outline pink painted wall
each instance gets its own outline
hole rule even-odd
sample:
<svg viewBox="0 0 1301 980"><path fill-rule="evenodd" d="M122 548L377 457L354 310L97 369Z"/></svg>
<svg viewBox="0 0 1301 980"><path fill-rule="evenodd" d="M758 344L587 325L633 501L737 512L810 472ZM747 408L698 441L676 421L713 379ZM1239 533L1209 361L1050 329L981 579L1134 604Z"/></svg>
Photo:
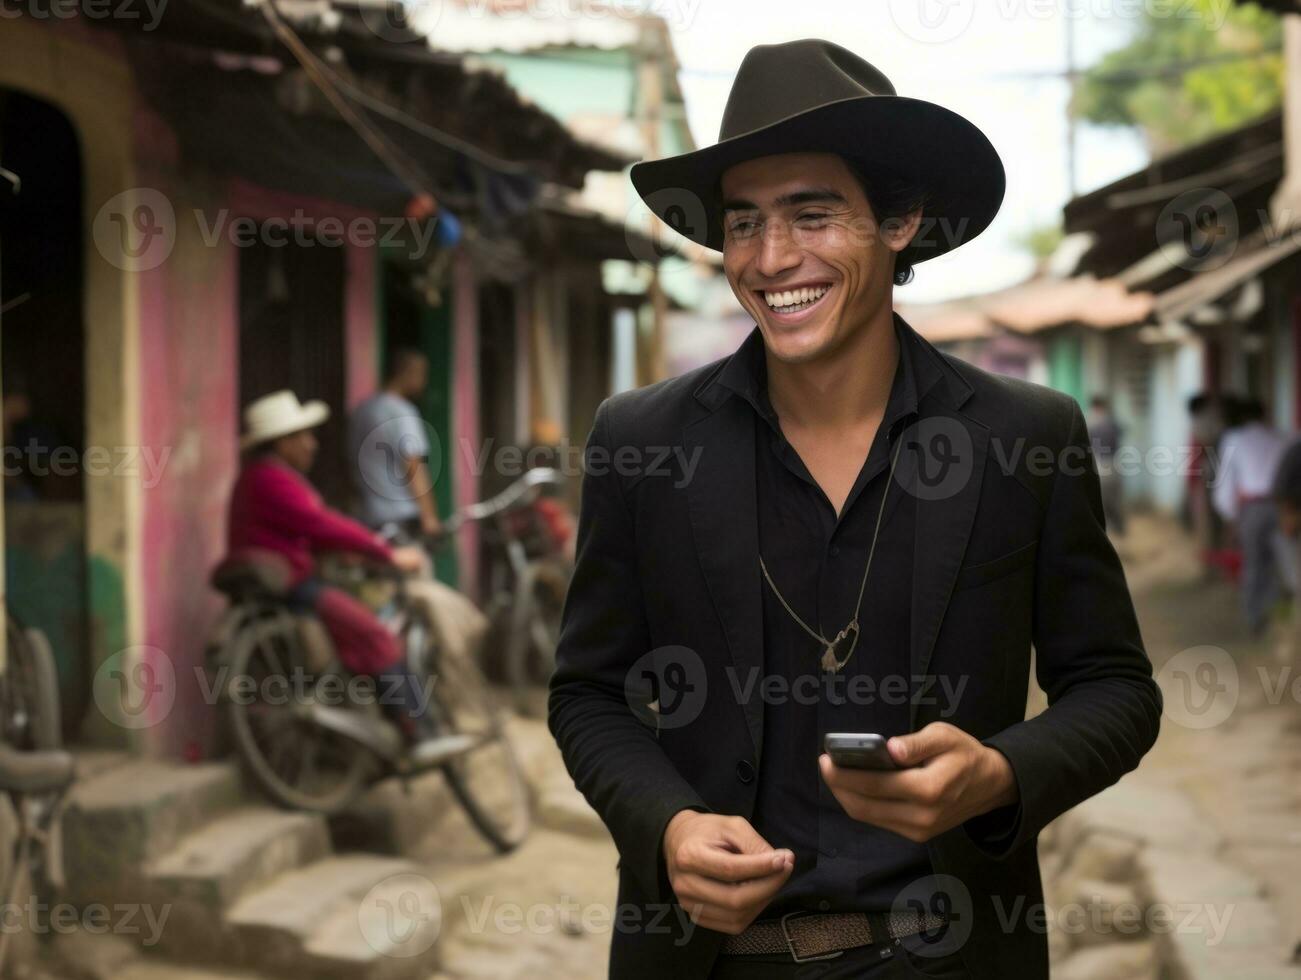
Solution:
<svg viewBox="0 0 1301 980"><path fill-rule="evenodd" d="M174 170L175 154L159 150L170 145L170 137L160 120L142 111L136 125L140 184L164 192L177 211L178 243L167 260L154 270L138 273L139 319L140 443L166 462L157 483L142 475L140 584L143 594L143 660L152 666L155 677L174 679L174 699L161 697L152 727L138 733L151 754L178 756L210 740L213 711L206 705L193 668L201 665L205 638L221 609L221 600L207 585L208 574L224 550L226 497L237 465L238 331L238 255L231 245L207 246L186 224L185 186Z"/></svg>
<svg viewBox="0 0 1301 980"><path fill-rule="evenodd" d="M155 676L173 676L176 682L174 705L143 733L146 751L163 756L211 754L216 712L197 680L207 640L223 609L225 601L208 586L208 575L225 553L226 503L239 467L238 248L226 239L208 246L197 232L193 209L201 206L210 222L218 208L259 219L296 212L347 219L358 213L336 204L272 191L239 181L231 182L217 201L203 201L173 170L174 155L157 153L166 130L158 120L143 112L137 126L141 185L160 189L176 203L178 243L168 261L139 278L140 310L141 444L169 454L161 482L141 490L142 562L145 660L153 663ZM347 398L350 407L373 390L376 382L375 250L349 245L347 260L346 310Z"/></svg>
<svg viewBox="0 0 1301 980"><path fill-rule="evenodd" d="M373 248L349 247L347 255L347 284L345 298L346 396L349 410L376 391L379 381L379 359L377 298L378 261Z"/></svg>

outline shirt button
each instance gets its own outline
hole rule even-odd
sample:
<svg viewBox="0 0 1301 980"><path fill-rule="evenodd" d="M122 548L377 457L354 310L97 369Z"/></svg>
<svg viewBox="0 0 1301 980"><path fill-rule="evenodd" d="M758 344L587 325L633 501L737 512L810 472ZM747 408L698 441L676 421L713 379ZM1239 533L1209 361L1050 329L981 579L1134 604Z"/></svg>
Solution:
<svg viewBox="0 0 1301 980"><path fill-rule="evenodd" d="M834 557L839 555L840 549L838 545L833 545L830 550L831 555Z"/></svg>
<svg viewBox="0 0 1301 980"><path fill-rule="evenodd" d="M824 899L819 901L818 906L819 910L824 912L830 910L830 905L829 901Z"/></svg>
<svg viewBox="0 0 1301 980"><path fill-rule="evenodd" d="M749 784L754 781L755 772L754 767L748 761L742 760L736 764L736 771L737 777L742 784Z"/></svg>

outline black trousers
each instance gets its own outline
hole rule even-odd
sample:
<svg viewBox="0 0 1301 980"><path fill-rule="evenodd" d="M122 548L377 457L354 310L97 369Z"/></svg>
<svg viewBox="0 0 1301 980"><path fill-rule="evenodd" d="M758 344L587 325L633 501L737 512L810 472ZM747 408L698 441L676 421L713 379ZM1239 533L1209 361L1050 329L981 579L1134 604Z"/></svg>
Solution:
<svg viewBox="0 0 1301 980"><path fill-rule="evenodd" d="M898 943L886 946L874 945L848 950L833 959L796 963L787 955L719 955L710 974L710 980L859 980L971 980L957 952L936 956L915 952Z"/></svg>

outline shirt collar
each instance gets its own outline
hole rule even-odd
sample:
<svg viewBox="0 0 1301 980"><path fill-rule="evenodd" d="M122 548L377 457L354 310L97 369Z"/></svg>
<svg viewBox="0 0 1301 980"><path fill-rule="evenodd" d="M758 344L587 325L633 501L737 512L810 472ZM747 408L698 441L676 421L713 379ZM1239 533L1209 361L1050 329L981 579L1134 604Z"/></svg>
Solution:
<svg viewBox="0 0 1301 980"><path fill-rule="evenodd" d="M741 396L774 428L778 428L778 420L768 396L765 349L761 331L757 324L717 376L717 383ZM905 423L917 415L919 398L916 366L915 335L903 326L897 314L893 319L899 350L899 359L883 420L892 441Z"/></svg>

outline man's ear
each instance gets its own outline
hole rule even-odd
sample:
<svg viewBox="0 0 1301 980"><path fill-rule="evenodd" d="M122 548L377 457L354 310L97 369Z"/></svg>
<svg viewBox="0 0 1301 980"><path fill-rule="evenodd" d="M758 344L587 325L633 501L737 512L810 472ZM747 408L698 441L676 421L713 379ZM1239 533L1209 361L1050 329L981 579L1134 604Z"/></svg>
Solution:
<svg viewBox="0 0 1301 980"><path fill-rule="evenodd" d="M897 253L905 249L918 232L923 215L922 209L918 208L907 215L887 220L881 227L881 234L884 241L891 250Z"/></svg>

